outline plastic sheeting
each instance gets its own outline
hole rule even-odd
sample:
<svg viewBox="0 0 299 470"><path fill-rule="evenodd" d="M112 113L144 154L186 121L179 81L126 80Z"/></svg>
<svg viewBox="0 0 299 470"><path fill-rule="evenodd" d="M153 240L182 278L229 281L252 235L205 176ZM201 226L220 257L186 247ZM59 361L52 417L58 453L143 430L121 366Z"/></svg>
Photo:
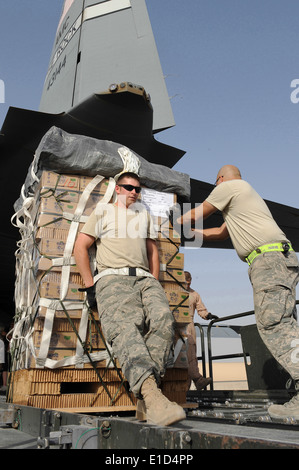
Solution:
<svg viewBox="0 0 299 470"><path fill-rule="evenodd" d="M16 201L14 207L16 211L22 207L24 199L33 194L41 174L42 170L48 170L60 173L77 174L89 176L94 176L99 174L107 178L114 177L123 171L124 164L119 152L120 148L125 148L120 144L105 140L100 140L82 135L70 134L57 127L53 126L49 130L43 137L35 153L34 159L29 169L22 191L20 198ZM190 200L190 179L189 175L171 169L165 166L151 163L129 149L140 161L139 175L141 184L153 189L166 192L175 193L183 199Z"/></svg>

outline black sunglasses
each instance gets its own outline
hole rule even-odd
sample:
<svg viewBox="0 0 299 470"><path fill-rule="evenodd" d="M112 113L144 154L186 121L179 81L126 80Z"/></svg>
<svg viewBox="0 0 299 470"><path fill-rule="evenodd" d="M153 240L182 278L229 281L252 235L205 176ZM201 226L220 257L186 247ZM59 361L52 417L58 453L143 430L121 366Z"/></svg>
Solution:
<svg viewBox="0 0 299 470"><path fill-rule="evenodd" d="M126 189L126 190L131 192L132 191L135 189L135 191L138 195L140 193L142 188L139 186L135 186L128 184L119 184L117 185Z"/></svg>

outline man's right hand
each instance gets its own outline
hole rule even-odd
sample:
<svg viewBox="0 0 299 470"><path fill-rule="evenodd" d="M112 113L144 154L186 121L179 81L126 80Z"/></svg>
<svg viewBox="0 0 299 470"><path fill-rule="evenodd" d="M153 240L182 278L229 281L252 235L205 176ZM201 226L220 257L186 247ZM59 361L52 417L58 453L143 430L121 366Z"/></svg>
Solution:
<svg viewBox="0 0 299 470"><path fill-rule="evenodd" d="M216 317L218 316L212 314L209 312L206 318L208 320L218 319L220 317Z"/></svg>
<svg viewBox="0 0 299 470"><path fill-rule="evenodd" d="M96 297L95 292L95 285L85 288L79 288L78 290L81 292L86 292L87 301L90 308L92 309L97 307Z"/></svg>

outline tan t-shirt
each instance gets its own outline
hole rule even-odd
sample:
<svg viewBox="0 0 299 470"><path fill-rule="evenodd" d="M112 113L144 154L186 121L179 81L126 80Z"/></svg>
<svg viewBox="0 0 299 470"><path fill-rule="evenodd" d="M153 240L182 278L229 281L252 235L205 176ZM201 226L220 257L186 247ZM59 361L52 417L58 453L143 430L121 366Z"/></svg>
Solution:
<svg viewBox="0 0 299 470"><path fill-rule="evenodd" d="M273 242L289 242L285 235L275 222L268 207L265 202L253 188L246 181L239 179L222 182L211 193L206 200L222 212L232 243L242 261L255 249L259 246Z"/></svg>
<svg viewBox="0 0 299 470"><path fill-rule="evenodd" d="M187 334L188 334L192 335L196 343L196 334L195 330L194 321L195 310L197 310L197 313L204 319L206 319L208 312L198 292L190 288L189 293L189 307L190 317L192 321L188 324L187 329Z"/></svg>
<svg viewBox="0 0 299 470"><path fill-rule="evenodd" d="M99 272L109 268L138 267L149 271L146 243L146 238L156 239L156 234L153 222L149 214L141 203L136 203L131 205L128 209L117 206L113 204L98 204L81 231L83 233L90 235L96 239L97 252L96 257L97 267Z"/></svg>

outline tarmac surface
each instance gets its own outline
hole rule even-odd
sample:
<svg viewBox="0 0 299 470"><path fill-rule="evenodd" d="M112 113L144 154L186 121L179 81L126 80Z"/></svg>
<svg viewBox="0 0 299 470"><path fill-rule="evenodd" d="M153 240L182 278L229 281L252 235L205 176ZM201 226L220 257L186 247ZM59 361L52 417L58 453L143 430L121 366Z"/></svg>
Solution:
<svg viewBox="0 0 299 470"><path fill-rule="evenodd" d="M30 436L30 435L9 427L1 426L0 429L0 449L37 449L37 438Z"/></svg>
<svg viewBox="0 0 299 470"><path fill-rule="evenodd" d="M244 425L236 424L235 420L210 419L207 410L205 419L196 416L197 411L190 413L189 418L177 424L173 427L156 427L139 422L133 417L108 417L110 433L116 436L116 442L110 441L109 449L161 449L161 440L172 442L170 436L173 435L173 444L180 435L180 444L184 436L188 437L183 448L195 449L220 448L252 448L299 449L299 432L298 425L275 427L273 423L265 426L257 421L253 422L249 420ZM0 392L0 414L2 418L0 422L0 449L37 449L41 447L37 436L26 433L22 430L34 423L35 414L34 409L25 415L12 413L12 406L6 402L5 392ZM79 427L78 436L85 436L85 428L78 426L72 427L72 423L67 425L74 431ZM251 418L256 411L250 408L241 411L245 414L249 411ZM107 448L100 446L95 437L95 441L90 448ZM258 407L258 415L263 417L267 413ZM223 408L224 412L229 412L230 407L226 402ZM98 427L103 424L102 419L108 419L99 417ZM140 436L148 435L148 440L142 440ZM130 440L128 436L136 436L136 440ZM15 429L13 420L17 421L17 429ZM108 442L103 436L102 444ZM72 415L67 413L68 419L72 419ZM213 413L219 414L219 407ZM194 399L197 394L193 391ZM201 410L198 415L203 415ZM21 422L24 415L24 423ZM91 430L96 428L92 426ZM118 440L117 448L115 446Z"/></svg>

